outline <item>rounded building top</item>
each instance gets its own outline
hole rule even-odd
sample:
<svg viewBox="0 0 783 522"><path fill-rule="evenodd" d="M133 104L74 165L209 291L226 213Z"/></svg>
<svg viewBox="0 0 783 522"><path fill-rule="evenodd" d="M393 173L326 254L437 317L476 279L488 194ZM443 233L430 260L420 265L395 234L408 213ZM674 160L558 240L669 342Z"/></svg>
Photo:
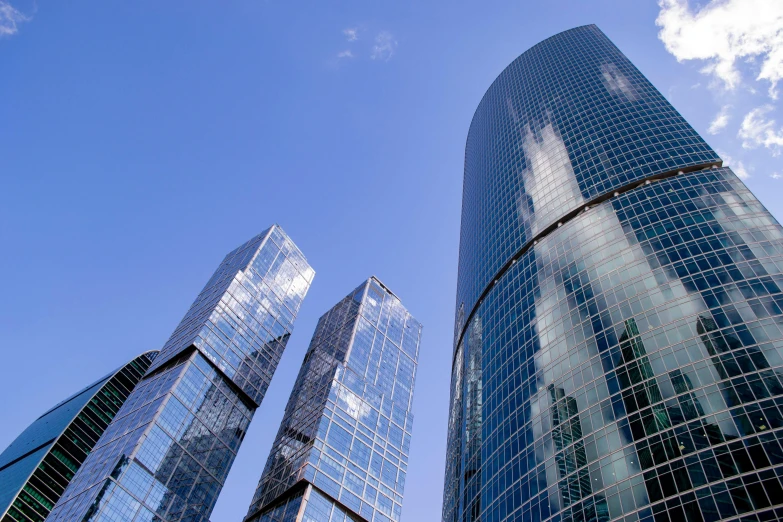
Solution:
<svg viewBox="0 0 783 522"><path fill-rule="evenodd" d="M536 235L588 201L639 180L665 172L720 161L717 155L661 94L594 24L566 30L535 45L514 60L489 87L473 116L466 144L457 300L457 340L483 291L494 281L502 267Z"/></svg>

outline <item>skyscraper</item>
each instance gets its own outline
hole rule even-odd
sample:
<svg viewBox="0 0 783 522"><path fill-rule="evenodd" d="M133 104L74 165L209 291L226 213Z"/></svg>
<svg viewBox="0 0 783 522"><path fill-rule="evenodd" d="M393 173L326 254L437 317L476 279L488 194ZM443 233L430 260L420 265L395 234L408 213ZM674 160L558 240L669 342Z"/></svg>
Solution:
<svg viewBox="0 0 783 522"><path fill-rule="evenodd" d="M596 26L585 26L563 32L532 47L506 68L489 88L473 117L466 145L462 221L443 514L444 522L527 520L713 520L751 514L754 520L782 519L783 488L777 476L783 475L781 363L783 359L783 229L711 148Z"/></svg>
<svg viewBox="0 0 783 522"><path fill-rule="evenodd" d="M158 352L152 351L140 355L121 367L56 405L39 417L18 436L0 456L0 521L5 522L43 522L102 434L151 364Z"/></svg>
<svg viewBox="0 0 783 522"><path fill-rule="evenodd" d="M397 297L372 276L320 318L289 400L282 423L247 515L245 522L328 522L361 521L376 522L399 521L410 445L412 421L411 407L421 330L421 326L404 308Z"/></svg>
<svg viewBox="0 0 783 522"><path fill-rule="evenodd" d="M49 521L199 522L207 521L254 413L261 402L293 328L294 318L315 274L295 245L277 224L228 254L205 286L144 377L110 425L50 515Z"/></svg>

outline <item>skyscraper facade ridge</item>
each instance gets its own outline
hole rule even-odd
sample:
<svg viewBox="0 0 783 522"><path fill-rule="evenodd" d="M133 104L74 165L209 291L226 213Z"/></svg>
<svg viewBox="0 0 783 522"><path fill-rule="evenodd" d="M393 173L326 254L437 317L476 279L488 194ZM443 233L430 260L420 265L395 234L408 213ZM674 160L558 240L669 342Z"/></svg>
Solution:
<svg viewBox="0 0 783 522"><path fill-rule="evenodd" d="M688 166L665 172L651 175L646 178L638 179L622 187L616 187L605 193L601 194L564 214L558 219L547 226L536 235L528 240L498 271L481 293L473 307L464 319L460 319L459 311L455 324L464 326L456 334L452 356L452 365L456 352L456 348L468 329L467 324L480 306L485 296L489 293L496 282L503 277L508 270L531 248L546 236L561 227L580 214L603 202L640 187L643 184L648 184L678 175L718 168L723 166L723 160L717 162Z"/></svg>
<svg viewBox="0 0 783 522"><path fill-rule="evenodd" d="M257 406L261 403L293 329L293 322L314 275L301 252L280 227L275 225L230 252L204 287L148 371L96 445L50 515L49 521L207 522Z"/></svg>
<svg viewBox="0 0 783 522"><path fill-rule="evenodd" d="M413 417L411 410L421 326L402 305L397 297L375 277L371 276L320 318L293 389L276 439L246 517L245 522L298 521L365 521L384 522L399 520L409 451Z"/></svg>
<svg viewBox="0 0 783 522"><path fill-rule="evenodd" d="M561 32L526 51L498 76L478 106L466 143L463 202L443 510L443 522L663 520L782 519L783 489L783 329L783 229L742 182L669 103L597 27L590 25Z"/></svg>

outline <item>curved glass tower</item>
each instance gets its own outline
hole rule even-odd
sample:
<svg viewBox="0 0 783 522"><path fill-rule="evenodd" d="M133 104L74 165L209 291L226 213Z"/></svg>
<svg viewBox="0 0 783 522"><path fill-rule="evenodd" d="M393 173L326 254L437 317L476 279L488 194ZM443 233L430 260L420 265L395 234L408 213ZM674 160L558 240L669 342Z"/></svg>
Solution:
<svg viewBox="0 0 783 522"><path fill-rule="evenodd" d="M48 410L23 431L0 456L0 521L5 522L43 522L95 445L99 438L148 369L158 352L152 351L144 353Z"/></svg>
<svg viewBox="0 0 783 522"><path fill-rule="evenodd" d="M596 26L567 30L534 46L505 69L487 91L473 118L467 141L443 519L447 521L562 520L714 520L748 515L754 520L780 519L783 489L777 475L783 475L783 387L780 367L783 363L783 229L699 135Z"/></svg>

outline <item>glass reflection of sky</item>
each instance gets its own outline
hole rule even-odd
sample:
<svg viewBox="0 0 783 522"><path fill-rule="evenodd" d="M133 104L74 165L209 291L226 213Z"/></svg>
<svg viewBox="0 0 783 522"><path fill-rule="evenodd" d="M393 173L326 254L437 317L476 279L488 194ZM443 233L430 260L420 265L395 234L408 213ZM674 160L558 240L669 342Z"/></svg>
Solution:
<svg viewBox="0 0 783 522"><path fill-rule="evenodd" d="M301 507L303 519L321 522L352 520L383 522L400 520L413 421L411 409L421 330L421 326L404 308L398 298L375 278L370 278L326 313L319 321L287 406L285 415L248 513L247 522L270 522L299 516Z"/></svg>
<svg viewBox="0 0 783 522"><path fill-rule="evenodd" d="M783 498L776 472L783 464L783 451L776 429L782 428L780 367L783 363L783 230L737 178L674 109L595 26L586 26L561 33L531 48L507 68L490 87L475 114L467 141L454 357L443 509L444 521L511 520L669 520L717 520L757 510L775 518L771 508ZM565 215L598 197L600 202L565 220Z"/></svg>

